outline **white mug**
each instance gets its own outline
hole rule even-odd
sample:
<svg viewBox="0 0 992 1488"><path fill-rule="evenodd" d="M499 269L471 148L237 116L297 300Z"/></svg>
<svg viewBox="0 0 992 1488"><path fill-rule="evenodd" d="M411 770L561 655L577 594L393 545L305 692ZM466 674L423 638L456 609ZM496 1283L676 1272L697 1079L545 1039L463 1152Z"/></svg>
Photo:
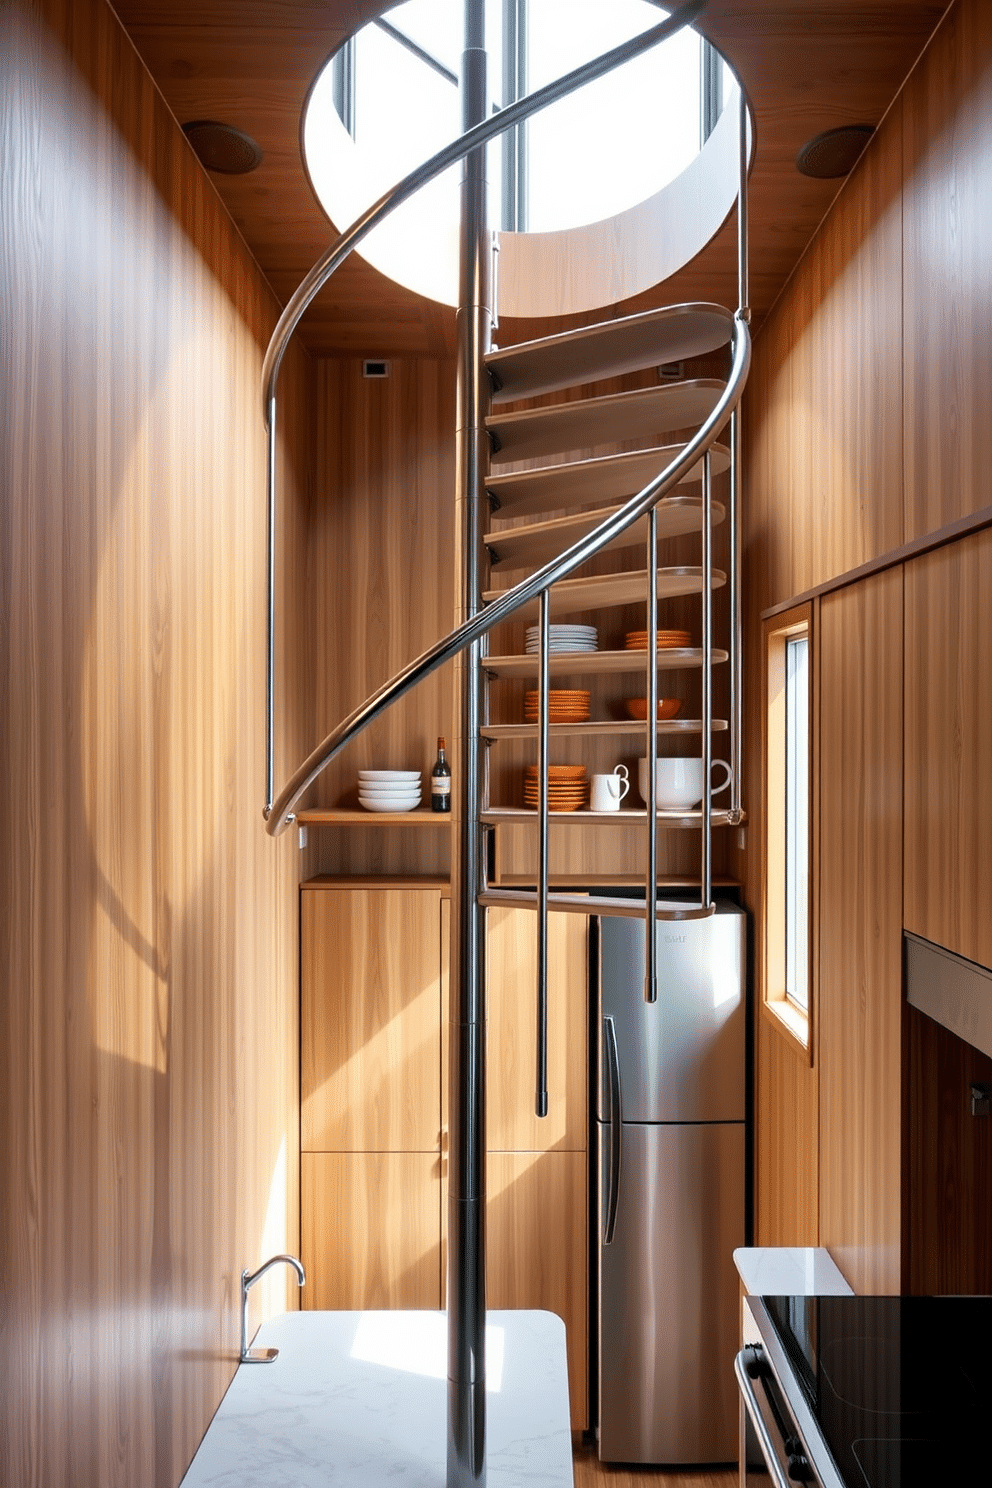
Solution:
<svg viewBox="0 0 992 1488"><path fill-rule="evenodd" d="M592 778L590 809L597 812L619 812L620 803L629 790L628 770L622 763L611 774L596 774Z"/></svg>
<svg viewBox="0 0 992 1488"><path fill-rule="evenodd" d="M701 802L703 790L702 758L676 756L657 759L656 782L657 809L662 810L685 810L696 806ZM638 763L638 779L641 798L647 805L648 789L647 758L642 756ZM712 787L712 794L717 794L730 786L733 771L726 761L714 759L711 766L726 771L724 781Z"/></svg>

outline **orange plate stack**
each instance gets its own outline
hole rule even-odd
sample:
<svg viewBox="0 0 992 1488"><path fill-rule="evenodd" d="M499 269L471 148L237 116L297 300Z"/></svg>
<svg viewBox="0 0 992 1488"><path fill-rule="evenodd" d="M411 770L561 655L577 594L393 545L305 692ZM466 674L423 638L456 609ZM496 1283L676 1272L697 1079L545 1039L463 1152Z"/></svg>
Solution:
<svg viewBox="0 0 992 1488"><path fill-rule="evenodd" d="M574 723L588 721L590 712L590 692L585 690L550 689L549 694L549 719L551 723ZM539 694L537 689L528 691L525 695L524 717L526 722L533 723L538 722Z"/></svg>
<svg viewBox="0 0 992 1488"><path fill-rule="evenodd" d="M550 811L566 812L581 809L586 803L588 788L586 769L585 765L551 765L548 771L548 795ZM539 805L539 785L537 765L526 766L524 773L524 803L527 808L537 809Z"/></svg>
<svg viewBox="0 0 992 1488"><path fill-rule="evenodd" d="M660 649L689 647L692 643L690 631L675 629L659 629L657 633L657 644ZM641 630L627 633L625 643L625 650L646 650L648 642L648 630Z"/></svg>

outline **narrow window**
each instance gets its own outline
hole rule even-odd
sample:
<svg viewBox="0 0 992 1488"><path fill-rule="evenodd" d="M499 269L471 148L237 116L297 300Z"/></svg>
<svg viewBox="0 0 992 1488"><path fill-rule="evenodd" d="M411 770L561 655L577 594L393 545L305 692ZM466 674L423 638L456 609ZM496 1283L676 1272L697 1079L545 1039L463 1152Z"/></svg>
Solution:
<svg viewBox="0 0 992 1488"><path fill-rule="evenodd" d="M786 1034L811 1058L811 992L811 823L813 814L811 755L813 732L811 725L812 667L811 606L805 605L764 624L765 693L765 861L766 865L762 1004Z"/></svg>

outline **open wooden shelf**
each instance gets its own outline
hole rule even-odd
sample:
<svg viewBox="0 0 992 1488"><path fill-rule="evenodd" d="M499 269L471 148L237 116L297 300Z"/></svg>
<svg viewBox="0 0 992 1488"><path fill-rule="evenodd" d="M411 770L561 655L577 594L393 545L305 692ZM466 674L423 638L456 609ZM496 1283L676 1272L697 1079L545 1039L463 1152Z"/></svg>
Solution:
<svg viewBox="0 0 992 1488"><path fill-rule="evenodd" d="M645 674L647 650L603 650L588 652L565 652L551 653L549 661L549 674L553 676L622 674ZM540 658L533 654L487 655L482 664L492 677L537 677ZM658 650L658 670L688 669L702 667L702 648L663 648ZM728 661L728 651L714 648L712 654L714 665Z"/></svg>
<svg viewBox="0 0 992 1488"><path fill-rule="evenodd" d="M645 736L647 728L646 722L633 720L577 722L549 724L550 737L576 737L601 735L618 736ZM479 730L483 738L492 740L537 739L538 727L536 723L486 725ZM657 734L699 734L702 730L701 719L675 719L657 722ZM712 720L712 732L726 731L728 727L727 720Z"/></svg>
<svg viewBox="0 0 992 1488"><path fill-rule="evenodd" d="M373 812L360 808L336 808L305 808L296 813L296 819L299 825L361 826L380 827L400 825L422 827L451 825L451 813L435 813L428 809L421 808L407 812Z"/></svg>
<svg viewBox="0 0 992 1488"><path fill-rule="evenodd" d="M633 808L612 812L596 812L586 809L550 813L550 818L557 824L576 827L602 824L630 826L646 822L645 808ZM538 813L536 809L517 807L491 807L480 813L480 819L488 825L537 825ZM668 828L688 828L701 829L702 813L698 809L690 811L657 811L657 825ZM742 825L747 821L746 813L742 813L739 820L732 820L730 811L713 810L711 817L713 827Z"/></svg>
<svg viewBox="0 0 992 1488"><path fill-rule="evenodd" d="M643 602L647 599L648 576L646 570L563 580L550 589L550 612L551 617ZM702 589L702 569L698 565L659 568L657 572L658 596L660 600L700 594ZM726 573L714 567L711 576L711 589L718 589L726 583ZM537 599L519 609L518 614L522 616L537 612ZM504 590L486 590L483 597L488 604L500 597Z"/></svg>

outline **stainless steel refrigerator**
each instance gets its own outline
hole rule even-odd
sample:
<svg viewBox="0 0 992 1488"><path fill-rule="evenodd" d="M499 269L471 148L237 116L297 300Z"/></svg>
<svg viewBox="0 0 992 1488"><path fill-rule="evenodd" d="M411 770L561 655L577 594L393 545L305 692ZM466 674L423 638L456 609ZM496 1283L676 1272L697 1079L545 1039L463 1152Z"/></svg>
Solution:
<svg viewBox="0 0 992 1488"><path fill-rule="evenodd" d="M670 1464L731 1461L737 1458L738 1410L732 1363L738 1346L739 1289L731 1252L745 1239L745 916L736 906L722 902L710 919L658 923L658 998L652 1005L644 1001L645 928L642 919L601 918L597 998L596 1140L599 1250L596 1322L599 1456L605 1461Z"/></svg>

